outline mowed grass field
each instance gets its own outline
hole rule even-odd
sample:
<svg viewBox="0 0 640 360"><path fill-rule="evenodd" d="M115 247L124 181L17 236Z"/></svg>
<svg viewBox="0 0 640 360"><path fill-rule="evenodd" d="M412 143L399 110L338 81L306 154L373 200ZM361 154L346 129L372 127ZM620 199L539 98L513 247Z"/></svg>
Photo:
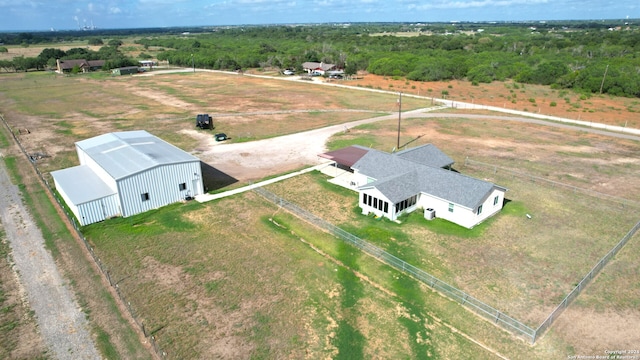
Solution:
<svg viewBox="0 0 640 360"><path fill-rule="evenodd" d="M380 287L393 284L390 280L399 279L400 275L289 215L252 193L218 201L215 205L174 206L141 216L90 226L85 230L103 259L112 266L112 276L127 296L169 358L184 359L219 358L326 358L348 359L369 358L493 358L492 354L434 319L427 298L435 296L409 279L402 277L401 283L387 289ZM329 255L321 255L304 242L322 247ZM361 272L365 276L376 275L373 284L358 277ZM503 341L511 347L521 345L520 341L510 344L509 337L501 334ZM475 319L476 325L486 329L492 326ZM388 282L382 285L376 282L378 273Z"/></svg>
<svg viewBox="0 0 640 360"><path fill-rule="evenodd" d="M533 347L425 287L288 214L251 192L206 204L178 204L126 219L116 219L86 227L84 231L144 325L171 359L224 358L495 358L498 352L510 358L562 358L575 354L595 354L616 339L587 342L562 321ZM470 232L425 223L418 214L406 218L402 225L372 220L357 214L355 194L327 184L326 179L317 173L273 185L270 190L369 240L534 327L610 247L614 245L638 219L638 209L509 176L463 165L466 157L627 199L640 199L637 178L640 168L637 142L541 126L488 119L475 120L460 118L408 119L403 123L402 144L420 136L414 144L431 142L453 157L460 172L493 181L510 189L504 213ZM95 78L24 74L2 78L0 107L14 129L28 128L32 133L20 136L30 152L43 151L53 156L38 163L43 172L70 166L77 161L72 142L109 131L145 129L191 152L198 146L184 129L193 130L193 114L204 112L235 115L217 118L217 126L241 141L267 137L372 116L369 111L393 112L396 96L229 75L197 73L149 77ZM637 266L625 251L602 275L566 315L578 318L604 319L614 311L631 319L639 318L634 297L624 293L640 289ZM389 151L395 143L395 121L363 126L333 137L332 148L357 142ZM284 110L356 109L363 112L311 112L292 115L260 113ZM403 110L429 106L429 101L407 100Z"/></svg>

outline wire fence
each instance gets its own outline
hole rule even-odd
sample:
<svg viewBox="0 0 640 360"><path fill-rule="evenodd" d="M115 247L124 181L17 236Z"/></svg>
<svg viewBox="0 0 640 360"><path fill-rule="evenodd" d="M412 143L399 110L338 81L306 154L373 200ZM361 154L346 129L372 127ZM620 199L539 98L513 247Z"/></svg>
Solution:
<svg viewBox="0 0 640 360"><path fill-rule="evenodd" d="M542 335L552 324L569 305L600 272L607 264L624 246L636 233L640 228L640 220L602 259L594 266L562 301L542 323L536 330L535 338L533 340L535 343L536 338Z"/></svg>
<svg viewBox="0 0 640 360"><path fill-rule="evenodd" d="M533 341L543 334L571 303L602 270L608 263L640 229L640 220L606 255L599 260L596 264L581 280L539 326L536 330ZM523 178L531 181L535 181L566 189L575 192L579 192L591 196L617 202L623 207L631 206L640 207L640 202L622 198L599 192L590 190L528 174L470 159L467 157L465 160L465 166L476 166L491 169L495 175L499 171Z"/></svg>
<svg viewBox="0 0 640 360"><path fill-rule="evenodd" d="M261 187L256 187L254 191L268 200L289 211L295 215L328 232L348 243L358 248L382 262L399 270L413 277L453 300L470 309L475 313L509 331L534 343L536 336L536 330L498 310L488 305L468 294L422 270L372 244L324 220L292 203Z"/></svg>
<svg viewBox="0 0 640 360"><path fill-rule="evenodd" d="M640 208L640 202L628 199L618 197L600 192L578 187L560 182L520 172L495 165L473 160L466 156L464 164L465 167L470 167L474 166L481 167L492 170L495 175L499 171L534 182L546 183L551 186L565 189L612 201L617 203L624 207L631 206Z"/></svg>
<svg viewBox="0 0 640 360"><path fill-rule="evenodd" d="M154 336L148 333L146 329L143 321L127 299L116 282L114 282L107 266L99 258L91 245L82 233L79 226L76 222L74 216L69 213L64 206L64 202L57 194L47 179L43 175L37 167L37 163L28 153L14 132L6 121L4 117L0 115L1 120L12 135L14 140L18 145L21 151L31 163L40 180L46 187L52 196L56 201L59 207L66 216L67 220L73 227L77 235L83 242L86 249L89 253L104 277L115 291L118 297L115 301L120 301L125 307L131 317L138 326L153 349L156 355L161 358L165 358L167 354L159 346L156 341Z"/></svg>
<svg viewBox="0 0 640 360"><path fill-rule="evenodd" d="M553 323L560 315L591 281L640 229L640 221L602 258L536 329L532 328L466 293L372 244L324 220L304 209L276 195L261 187L255 187L254 191L268 200L287 210L293 214L330 233L342 240L358 248L382 262L398 270L411 276L471 310L477 314L516 335L528 340L533 344Z"/></svg>

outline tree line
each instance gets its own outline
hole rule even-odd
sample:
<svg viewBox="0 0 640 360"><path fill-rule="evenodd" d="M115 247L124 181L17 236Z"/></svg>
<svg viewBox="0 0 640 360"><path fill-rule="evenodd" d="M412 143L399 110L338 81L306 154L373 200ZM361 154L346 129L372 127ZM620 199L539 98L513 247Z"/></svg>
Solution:
<svg viewBox="0 0 640 360"><path fill-rule="evenodd" d="M147 47L161 47L157 57L176 65L228 70L255 68L301 69L303 61L313 61L336 64L348 73L364 70L374 74L420 81L441 81L466 79L476 84L510 79L522 83L547 85L589 93L604 93L619 96L640 97L640 28L631 25L569 27L545 24L537 26L512 25L465 24L435 27L423 25L385 26L364 25L344 27L335 26L300 26L242 27L223 29L204 34L145 37L136 42ZM397 32L408 32L421 35L413 36L398 36Z"/></svg>
<svg viewBox="0 0 640 360"><path fill-rule="evenodd" d="M363 70L374 74L419 81L468 80L475 84L511 79L523 83L548 85L588 93L604 93L619 96L640 97L640 27L626 20L593 22L583 21L511 23L438 23L432 24L370 23L285 26L250 26L150 29L137 29L136 35L142 37L135 42L155 54L158 60L167 61L172 65L225 70L239 70L253 68L266 68L302 70L302 62L311 61L335 64L349 75ZM94 55L111 60L110 65L134 61L118 53L118 47L110 43L95 54L83 54L84 58ZM35 64L20 64L32 60L14 59L16 69L43 68L53 57L41 54ZM114 33L95 33L83 36L90 41L97 41ZM39 41L39 36L14 35L14 41ZM126 35L134 30L117 30L115 34ZM77 56L81 49L70 54L64 53L67 58Z"/></svg>
<svg viewBox="0 0 640 360"><path fill-rule="evenodd" d="M74 59L97 60L106 60L102 70L110 70L116 68L128 66L134 66L139 63L135 60L126 56L119 50L119 46L123 43L119 40L110 40L108 45L102 47L97 51L85 48L73 48L65 51L55 48L46 48L36 57L27 57L21 56L13 58L13 60L0 60L0 69L6 72L14 72L21 71L54 69L58 60L70 60ZM103 44L102 40L97 38L92 38L87 41L91 45L98 45Z"/></svg>

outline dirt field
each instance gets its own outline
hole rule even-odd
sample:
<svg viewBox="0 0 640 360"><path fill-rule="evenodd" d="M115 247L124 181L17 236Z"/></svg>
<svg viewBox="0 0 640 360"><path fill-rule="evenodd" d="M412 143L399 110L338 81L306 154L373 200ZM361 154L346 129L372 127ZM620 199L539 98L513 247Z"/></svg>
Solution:
<svg viewBox="0 0 640 360"><path fill-rule="evenodd" d="M473 85L467 81L431 82L419 82L404 80L395 80L391 78L366 73L361 79L343 82L356 86L395 91L424 96L430 96L480 104L561 117L570 119L595 122L619 126L627 126L633 128L640 128L640 99L612 97L607 95L592 95L586 96L565 90L555 90L545 86L497 82L486 84ZM449 94L443 96L443 90Z"/></svg>

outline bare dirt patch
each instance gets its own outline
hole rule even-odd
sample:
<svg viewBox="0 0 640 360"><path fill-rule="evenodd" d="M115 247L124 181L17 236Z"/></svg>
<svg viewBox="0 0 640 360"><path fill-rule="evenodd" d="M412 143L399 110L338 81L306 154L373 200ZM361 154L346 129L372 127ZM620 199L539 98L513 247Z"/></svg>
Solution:
<svg viewBox="0 0 640 360"><path fill-rule="evenodd" d="M613 97L606 95L581 95L568 90L554 90L546 86L523 84L515 84L511 82L495 82L487 84L472 85L471 82L457 80L445 82L418 82L370 74L363 74L361 78L356 80L342 81L346 85L393 91L400 91L404 93L466 102L560 117L570 119L595 122L612 125L640 128L640 103L638 99Z"/></svg>

